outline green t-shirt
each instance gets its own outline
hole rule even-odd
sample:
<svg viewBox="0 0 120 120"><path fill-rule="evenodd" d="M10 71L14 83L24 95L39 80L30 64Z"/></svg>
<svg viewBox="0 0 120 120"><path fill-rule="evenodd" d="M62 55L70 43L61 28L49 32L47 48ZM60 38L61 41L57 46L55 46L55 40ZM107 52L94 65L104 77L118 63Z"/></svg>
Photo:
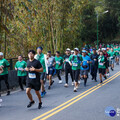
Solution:
<svg viewBox="0 0 120 120"><path fill-rule="evenodd" d="M62 69L63 59L64 58L60 57L55 56L55 61L56 63L55 67L57 70ZM59 64L60 64L60 65L59 66Z"/></svg>
<svg viewBox="0 0 120 120"><path fill-rule="evenodd" d="M115 55L115 52L113 51L114 52L110 51L108 52L110 60L113 59L114 59Z"/></svg>
<svg viewBox="0 0 120 120"><path fill-rule="evenodd" d="M4 66L3 71L0 75L4 75L8 74L8 68L6 68L10 65L9 62L5 59L4 58L0 60L0 66L4 65L2 66Z"/></svg>
<svg viewBox="0 0 120 120"><path fill-rule="evenodd" d="M27 67L27 63L24 61L17 61L15 65L15 69L16 67L18 69L17 76L27 76L27 72L26 71L22 71L21 69L25 69Z"/></svg>
<svg viewBox="0 0 120 120"><path fill-rule="evenodd" d="M43 53L39 54L41 55L37 54L35 57L35 59L39 60L43 68L43 72L47 72L46 71L45 58Z"/></svg>
<svg viewBox="0 0 120 120"><path fill-rule="evenodd" d="M114 49L115 55L119 55L119 48L116 48Z"/></svg>
<svg viewBox="0 0 120 120"><path fill-rule="evenodd" d="M72 63L72 70L76 70L80 69L80 66L82 65L80 65L83 60L82 56L80 54L78 55L72 55L69 57L69 61Z"/></svg>
<svg viewBox="0 0 120 120"><path fill-rule="evenodd" d="M98 59L98 68L104 68L105 69L106 68L105 64L102 64L106 61L104 56L99 56Z"/></svg>

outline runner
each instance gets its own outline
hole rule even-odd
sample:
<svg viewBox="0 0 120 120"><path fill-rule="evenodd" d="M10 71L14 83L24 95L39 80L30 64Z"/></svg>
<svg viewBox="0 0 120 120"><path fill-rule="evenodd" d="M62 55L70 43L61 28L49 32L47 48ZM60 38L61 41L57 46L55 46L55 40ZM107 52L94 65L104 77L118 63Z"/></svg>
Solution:
<svg viewBox="0 0 120 120"><path fill-rule="evenodd" d="M93 55L92 53L90 57L92 61L91 67L89 68L91 68L91 72L92 80L95 80L97 83L97 76L98 62L98 55L95 48L93 48Z"/></svg>
<svg viewBox="0 0 120 120"><path fill-rule="evenodd" d="M103 53L106 58L107 58L106 65L105 63L106 67L106 76L107 76L111 75L109 73L109 56L107 52L107 49L105 48L103 48Z"/></svg>
<svg viewBox="0 0 120 120"><path fill-rule="evenodd" d="M55 67L56 69L57 76L59 80L59 84L63 83L62 82L61 75L60 75L62 67L63 62L63 58L60 56L60 52L58 51L56 51L55 61L56 63Z"/></svg>
<svg viewBox="0 0 120 120"><path fill-rule="evenodd" d="M119 65L119 49L117 45L115 49L114 49L116 57L115 56L116 64L117 65Z"/></svg>
<svg viewBox="0 0 120 120"><path fill-rule="evenodd" d="M100 56L98 58L98 65L99 71L100 83L102 83L103 82L102 77L102 76L106 79L108 78L105 76L106 68L105 63L106 65L107 58L103 55L103 51L100 51Z"/></svg>
<svg viewBox="0 0 120 120"><path fill-rule="evenodd" d="M51 51L48 51L47 56L47 62L48 70L47 79L49 80L49 84L48 88L50 91L52 84L55 82L52 80L52 76L54 71L53 67L55 66L55 59L52 55L51 57Z"/></svg>
<svg viewBox="0 0 120 120"><path fill-rule="evenodd" d="M70 51L70 49L68 47L66 50L66 54L64 58L64 62L63 62L65 65L65 80L66 82L64 86L67 87L68 87L68 73L70 73L72 81L72 85L74 85L73 74L72 73L72 69L69 63Z"/></svg>
<svg viewBox="0 0 120 120"><path fill-rule="evenodd" d="M7 60L3 58L3 54L4 53L0 52L0 66L3 70L2 74L1 72L0 75L0 84L1 86L1 81L4 80L7 88L7 95L10 95L9 85L8 80L8 67L10 67L10 65ZM1 87L0 90L1 92Z"/></svg>
<svg viewBox="0 0 120 120"><path fill-rule="evenodd" d="M15 65L15 70L17 71L17 75L20 87L22 91L24 91L23 84L26 85L26 81L27 71L26 73L25 69L27 65L25 61L24 61L22 56L20 56L22 55L18 56L18 60Z"/></svg>
<svg viewBox="0 0 120 120"><path fill-rule="evenodd" d="M45 61L45 57L43 53L42 52L43 48L42 47L38 47L37 50L37 54L35 55L35 59L40 61L41 64L43 68L43 72L41 73L40 74L41 90L41 97L45 97L44 96L46 93L44 85L44 81L46 74L46 70Z"/></svg>
<svg viewBox="0 0 120 120"><path fill-rule="evenodd" d="M69 57L69 63L72 67L73 79L75 80L74 91L75 92L77 92L78 86L78 80L80 72L80 68L82 60L82 57L79 53L79 49L77 48L74 49L74 54Z"/></svg>
<svg viewBox="0 0 120 120"><path fill-rule="evenodd" d="M83 60L81 68L81 76L84 80L84 86L86 87L87 80L88 76L89 68L89 64L92 63L92 62L89 56L87 55L86 50L82 50L82 56Z"/></svg>
<svg viewBox="0 0 120 120"><path fill-rule="evenodd" d="M35 53L35 51L34 50L30 50L28 53L28 56L29 60L27 62L27 67L24 69L29 72L28 73L26 84L27 89L26 90L27 95L30 101L30 102L27 106L28 108L32 106L35 102L32 97L31 93L31 89L34 89L37 96L39 100L38 110L39 109L42 107L41 96L39 92L41 84L40 81L40 74L38 73L43 72L43 69L41 64L38 60L34 59Z"/></svg>
<svg viewBox="0 0 120 120"><path fill-rule="evenodd" d="M111 49L108 53L110 57L109 57L111 69L113 72L114 68L115 57L115 53L112 47Z"/></svg>

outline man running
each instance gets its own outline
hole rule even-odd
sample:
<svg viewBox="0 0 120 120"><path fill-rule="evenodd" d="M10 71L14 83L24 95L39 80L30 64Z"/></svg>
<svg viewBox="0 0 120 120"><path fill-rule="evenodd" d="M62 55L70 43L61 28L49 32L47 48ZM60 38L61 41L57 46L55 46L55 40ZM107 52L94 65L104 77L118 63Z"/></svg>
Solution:
<svg viewBox="0 0 120 120"><path fill-rule="evenodd" d="M57 76L59 80L59 84L63 83L62 82L61 75L60 75L62 67L63 62L63 58L60 56L60 52L58 51L56 51L55 62L56 64L55 65Z"/></svg>
<svg viewBox="0 0 120 120"><path fill-rule="evenodd" d="M106 65L105 63L106 67L106 76L107 76L111 75L109 73L109 56L107 52L107 49L105 48L103 48L103 53L106 58L107 58Z"/></svg>
<svg viewBox="0 0 120 120"><path fill-rule="evenodd" d="M114 69L115 55L115 53L112 47L111 49L108 53L110 57L109 56L111 70L113 71Z"/></svg>
<svg viewBox="0 0 120 120"><path fill-rule="evenodd" d="M100 51L100 54L98 58L98 65L99 71L100 83L102 83L103 82L102 77L102 76L106 79L108 78L105 76L106 70L106 64L105 66L107 59L103 54L103 51Z"/></svg>
<svg viewBox="0 0 120 120"><path fill-rule="evenodd" d="M77 48L74 49L74 54L69 57L69 63L72 67L73 79L75 80L74 91L75 92L77 92L78 86L78 81L80 72L80 68L82 60L83 60L81 55L79 53L79 49Z"/></svg>
<svg viewBox="0 0 120 120"><path fill-rule="evenodd" d="M45 61L45 57L43 53L42 52L43 48L42 47L38 47L37 50L37 54L35 55L35 59L39 60L42 65L43 69L43 72L41 73L40 74L41 90L41 97L45 97L44 96L46 93L44 85L44 81L46 74L46 70Z"/></svg>
<svg viewBox="0 0 120 120"><path fill-rule="evenodd" d="M17 75L20 87L22 91L24 91L23 84L26 85L26 80L27 72L25 70L26 66L27 68L27 63L24 61L22 56L20 54L18 57L18 60L15 65L15 70L17 71Z"/></svg>
<svg viewBox="0 0 120 120"><path fill-rule="evenodd" d="M87 80L88 76L89 68L89 64L92 63L92 62L89 56L87 55L85 54L87 54L86 51L87 50L82 50L82 58L83 60L81 68L81 76L84 80L84 86L86 87Z"/></svg>
<svg viewBox="0 0 120 120"><path fill-rule="evenodd" d="M52 55L51 57L51 51L48 51L47 56L47 61L48 71L47 78L49 81L48 91L49 89L50 91L52 84L55 82L52 80L52 76L54 71L53 67L55 66L55 59Z"/></svg>
<svg viewBox="0 0 120 120"><path fill-rule="evenodd" d="M27 106L28 108L32 106L35 102L32 97L31 93L31 89L34 89L39 101L38 109L40 109L42 107L41 96L39 92L41 84L40 81L40 74L38 73L43 72L43 69L41 64L40 61L39 61L35 59L34 60L35 52L34 50L30 50L28 53L28 56L29 60L27 62L27 67L24 69L29 72L28 73L26 84L27 89L26 90L27 95L30 101L30 102Z"/></svg>
<svg viewBox="0 0 120 120"><path fill-rule="evenodd" d="M3 54L4 53L0 52L0 66L3 70L2 74L1 72L0 75L0 84L1 86L1 81L4 80L7 88L7 95L10 95L9 85L8 80L8 67L10 67L10 65L8 61L4 58L3 59ZM1 92L1 87L0 90Z"/></svg>
<svg viewBox="0 0 120 120"><path fill-rule="evenodd" d="M67 87L68 87L68 73L70 73L72 81L72 85L74 85L73 74L72 73L72 69L69 63L70 51L70 49L68 47L66 50L66 54L64 58L65 70L65 80L66 82L64 86Z"/></svg>
<svg viewBox="0 0 120 120"><path fill-rule="evenodd" d="M95 80L97 83L97 76L98 62L98 55L95 48L93 48L93 55L92 53L90 57L92 61L91 67L89 68L91 68L91 72L92 80Z"/></svg>

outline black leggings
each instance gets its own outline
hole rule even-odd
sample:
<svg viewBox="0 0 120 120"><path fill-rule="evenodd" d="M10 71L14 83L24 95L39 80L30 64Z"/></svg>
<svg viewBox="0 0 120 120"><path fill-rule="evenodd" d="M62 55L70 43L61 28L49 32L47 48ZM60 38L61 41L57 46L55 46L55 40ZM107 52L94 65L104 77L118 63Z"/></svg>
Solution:
<svg viewBox="0 0 120 120"><path fill-rule="evenodd" d="M91 72L92 78L93 76L96 80L97 74L97 66L93 65L91 65Z"/></svg>
<svg viewBox="0 0 120 120"><path fill-rule="evenodd" d="M79 69L77 70L72 70L73 76L74 81L75 79L75 82L78 82L79 74L80 74L80 70Z"/></svg>
<svg viewBox="0 0 120 120"><path fill-rule="evenodd" d="M72 81L73 83L74 79L73 81L73 76L72 69L65 69L65 78L67 85L68 83L68 73L70 73Z"/></svg>
<svg viewBox="0 0 120 120"><path fill-rule="evenodd" d="M56 70L56 73L59 80L61 80L60 71L62 70Z"/></svg>
<svg viewBox="0 0 120 120"><path fill-rule="evenodd" d="M0 93L1 91L1 81L4 80L7 88L7 90L9 90L9 86L8 79L8 74L4 75L0 75Z"/></svg>
<svg viewBox="0 0 120 120"><path fill-rule="evenodd" d="M18 81L21 89L23 90L23 84L26 85L26 76L18 76Z"/></svg>

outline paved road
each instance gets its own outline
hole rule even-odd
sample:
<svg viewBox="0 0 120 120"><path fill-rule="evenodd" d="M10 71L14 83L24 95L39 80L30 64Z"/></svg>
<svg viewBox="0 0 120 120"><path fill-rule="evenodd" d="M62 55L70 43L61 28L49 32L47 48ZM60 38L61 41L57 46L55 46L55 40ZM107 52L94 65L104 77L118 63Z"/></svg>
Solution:
<svg viewBox="0 0 120 120"><path fill-rule="evenodd" d="M105 114L105 111L106 107L111 106L115 108L115 111L118 107L120 110L120 73L117 73L120 71L120 67L116 66L115 70L111 73L110 77L106 81L105 80L103 85L99 85L99 78L97 83L91 80L91 77L89 77L86 89L83 85L83 81L82 81L77 93L73 93L73 86L71 86L71 79L69 79L69 86L68 88L64 88L64 83L62 84L58 84L58 80L56 77L55 82L55 83L50 91L47 90L47 94L46 95L42 100L43 101L43 105L42 109L38 110L37 108L38 104L37 98L33 91L32 91L34 99L37 103L29 109L25 108L29 101L25 93L25 91L21 92L17 92L12 94L9 96L2 96L3 101L2 106L0 109L0 120L33 120L31 119L38 120L46 120L44 119L53 120L89 120L120 120L120 116L110 117ZM64 75L62 78L64 82ZM46 86L47 88L48 84L48 82Z"/></svg>

